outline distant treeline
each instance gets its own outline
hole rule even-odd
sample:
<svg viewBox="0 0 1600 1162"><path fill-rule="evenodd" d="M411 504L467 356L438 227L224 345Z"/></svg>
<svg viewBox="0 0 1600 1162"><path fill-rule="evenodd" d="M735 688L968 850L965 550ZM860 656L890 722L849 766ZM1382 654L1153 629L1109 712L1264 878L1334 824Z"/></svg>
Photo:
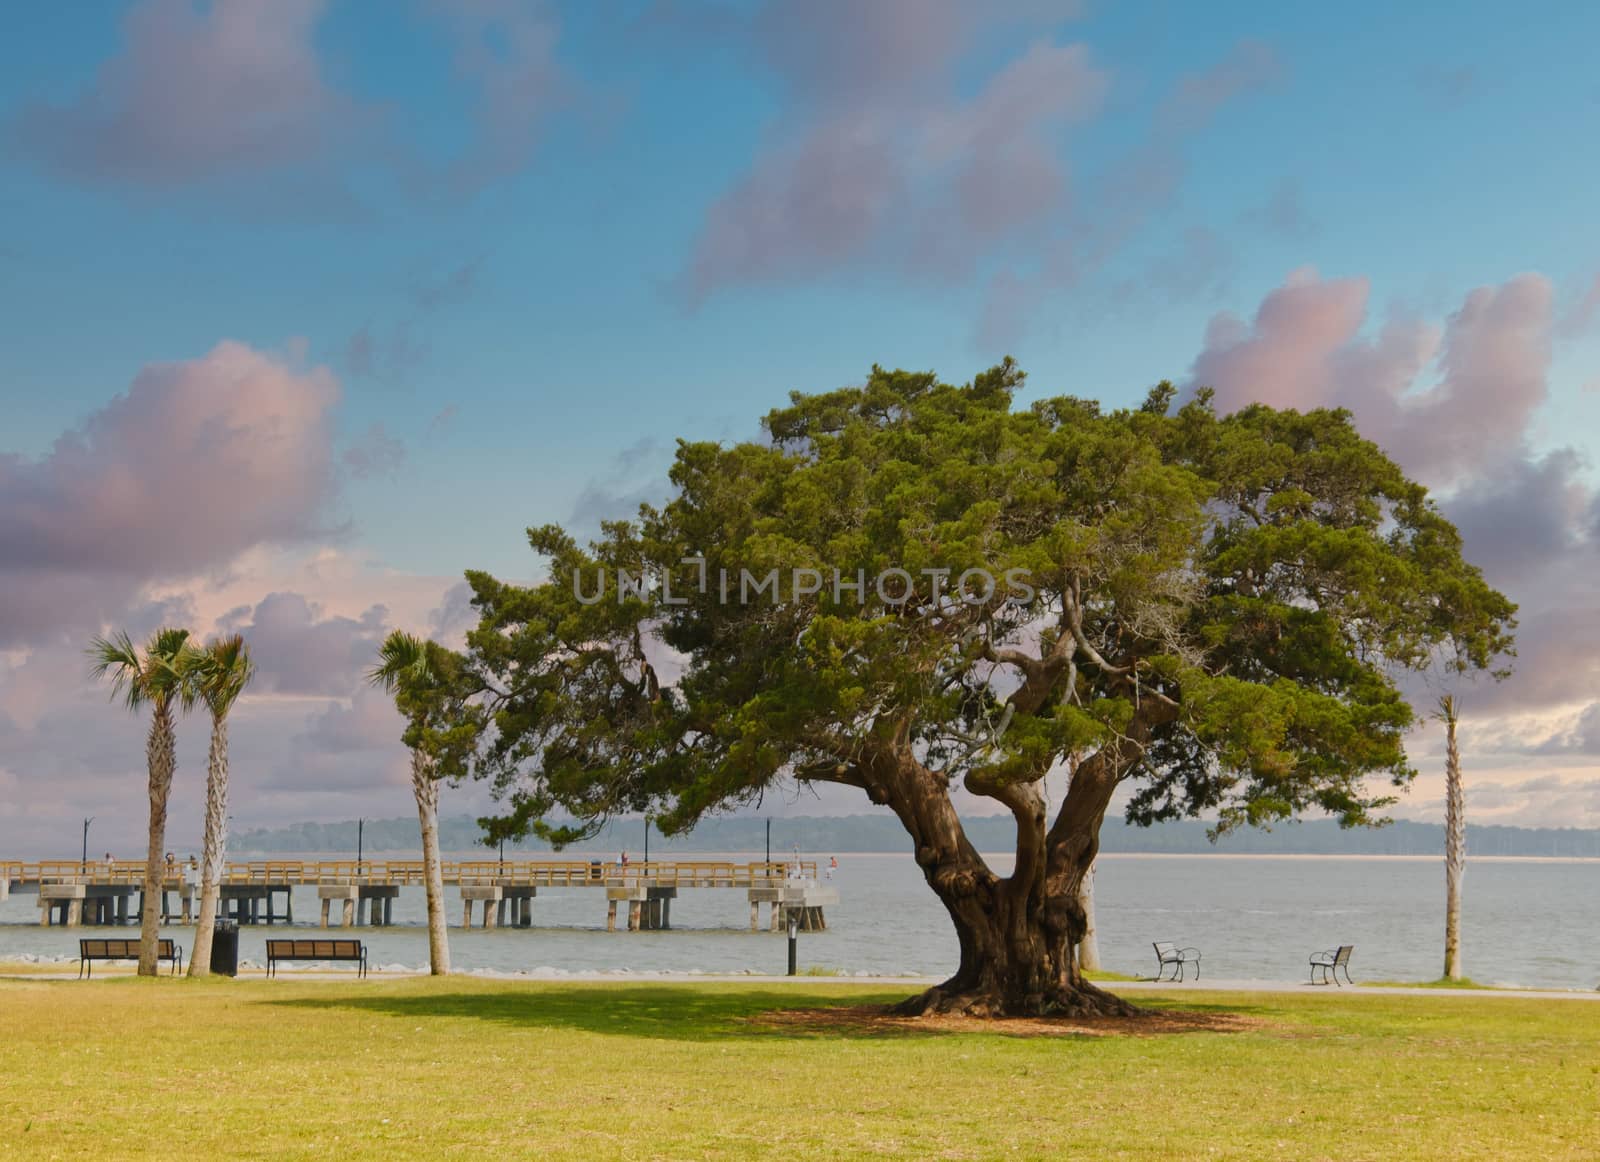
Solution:
<svg viewBox="0 0 1600 1162"><path fill-rule="evenodd" d="M1439 824L1398 821L1383 828L1342 830L1332 821L1314 820L1280 825L1269 831L1242 829L1211 843L1205 821L1179 821L1142 829L1109 817L1102 832L1103 852L1172 853L1443 855L1443 828ZM780 856L798 846L806 854L910 851L909 839L896 820L888 815L772 818L771 850ZM1477 855L1600 857L1600 830L1527 828L1468 824L1468 850ZM239 833L229 841L232 852L243 855L293 852L356 855L357 822L307 823ZM767 822L760 817L708 818L687 835L668 839L652 828L649 840L651 856L695 852L763 853L767 845ZM389 852L415 852L420 848L415 818L366 820L362 832L362 851L376 857ZM616 852L626 848L637 859L644 849L645 823L638 818L613 822L598 838L571 850ZM1009 816L989 816L966 819L968 834L980 851L1010 852L1015 832ZM441 848L459 853L481 846L481 832L473 818L460 816L440 819ZM548 845L532 841L506 846L507 852L548 852Z"/></svg>

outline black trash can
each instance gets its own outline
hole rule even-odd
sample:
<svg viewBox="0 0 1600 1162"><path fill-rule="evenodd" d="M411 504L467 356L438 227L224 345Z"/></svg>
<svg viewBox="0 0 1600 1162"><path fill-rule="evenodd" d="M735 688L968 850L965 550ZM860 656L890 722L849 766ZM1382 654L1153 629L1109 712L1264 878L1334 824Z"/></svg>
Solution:
<svg viewBox="0 0 1600 1162"><path fill-rule="evenodd" d="M236 977L238 972L239 926L236 920L219 917L215 922L210 959L210 972L214 974Z"/></svg>

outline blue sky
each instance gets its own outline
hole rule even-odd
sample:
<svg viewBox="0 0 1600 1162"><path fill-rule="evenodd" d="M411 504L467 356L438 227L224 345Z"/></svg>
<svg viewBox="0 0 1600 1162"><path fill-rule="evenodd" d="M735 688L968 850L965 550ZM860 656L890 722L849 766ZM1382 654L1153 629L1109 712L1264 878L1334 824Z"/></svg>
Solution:
<svg viewBox="0 0 1600 1162"><path fill-rule="evenodd" d="M1537 565L1516 568L1523 604L1584 626L1570 640L1600 644L1600 615L1577 580L1596 559L1592 460L1600 427L1600 231L1593 7L1557 4L1519 21L1494 5L958 4L941 0L795 4L278 3L143 1L14 6L0 20L0 392L4 392L0 503L96 527L56 441L75 430L109 463L139 439L138 408L177 407L230 368L253 367L230 423L255 407L304 424L283 470L307 486L207 552L169 530L143 534L166 549L138 569L78 547L45 556L91 599L10 629L0 689L42 691L68 668L49 651L166 600L205 624L284 592L305 600L307 633L408 622L426 629L463 567L531 573L522 527L622 510L658 484L675 437L743 438L786 393L857 382L872 363L933 368L956 380L1013 353L1036 389L1131 402L1154 381L1222 369L1224 399L1287 391L1286 403L1351 403L1350 353L1393 329L1427 350L1417 367L1395 355L1396 407L1363 417L1380 441L1411 403L1437 388L1455 422L1499 425L1500 451L1406 463L1460 508L1492 567L1516 545L1498 543L1489 500L1526 488L1551 525ZM1556 652L1573 681L1525 702L1499 695L1485 729L1506 787L1562 769L1560 801L1525 793L1507 810L1531 821L1576 811L1599 825L1600 670ZM314 731L357 706L353 688L299 688L286 676L272 734ZM38 722L18 718L0 734L0 769L21 787L38 766ZM1534 316L1503 360L1506 333L1471 330L1478 289ZM1311 286L1287 336L1249 332L1261 305L1292 285ZM0 578L40 575L20 536L0 559ZM1215 319L1239 318L1245 347L1225 350ZM286 788L269 813L320 813ZM87 754L68 765L83 779L110 778ZM1316 329L1339 317L1348 330L1320 348ZM1453 348L1493 364L1475 380ZM151 387L108 412L144 371ZM1262 366L1295 382L1256 386ZM244 353L208 358L226 340Z"/></svg>

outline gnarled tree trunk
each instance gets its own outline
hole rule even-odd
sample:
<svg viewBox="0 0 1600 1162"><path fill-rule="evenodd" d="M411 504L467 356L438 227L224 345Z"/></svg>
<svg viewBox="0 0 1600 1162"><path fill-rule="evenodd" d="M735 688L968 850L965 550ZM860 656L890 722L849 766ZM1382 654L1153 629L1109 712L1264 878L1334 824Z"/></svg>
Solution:
<svg viewBox="0 0 1600 1162"><path fill-rule="evenodd" d="M156 976L158 971L158 947L161 904L165 881L165 834L171 785L175 770L175 726L171 704L165 701L155 701L147 745L149 815L147 857L144 873L138 976Z"/></svg>
<svg viewBox="0 0 1600 1162"><path fill-rule="evenodd" d="M437 820L439 784L432 776L432 764L422 751L412 751L412 778L419 816L423 853L429 936L430 970L433 975L447 975L451 971L444 904L444 892Z"/></svg>
<svg viewBox="0 0 1600 1162"><path fill-rule="evenodd" d="M1064 806L1055 826L1046 831L1045 802L1035 783L980 787L1012 808L1018 827L1017 862L1011 877L996 877L968 840L940 779L907 755L867 770L869 796L890 803L913 837L917 862L951 917L960 945L960 964L953 977L898 1007L906 1014L959 1013L980 1016L1132 1016L1134 1007L1084 980L1074 953L1086 926L1077 893L1096 853L1098 825L1105 804L1093 811L1089 792Z"/></svg>
<svg viewBox="0 0 1600 1162"><path fill-rule="evenodd" d="M1454 698L1448 695L1441 699L1441 713L1446 729L1446 775L1447 779L1445 853L1447 898L1446 911L1444 976L1451 980L1460 980L1462 976L1460 938L1461 889L1464 870L1465 840L1464 798L1457 741L1457 714Z"/></svg>
<svg viewBox="0 0 1600 1162"><path fill-rule="evenodd" d="M1081 930L1081 914L1072 895L1057 895L1037 900L1017 901L1005 890L1005 881L979 882L969 888L935 887L953 920L961 947L961 965L950 979L899 1006L906 1014L959 1013L980 1016L1023 1016L1056 1015L1083 1016L1133 1015L1132 1005L1086 981L1072 952L1072 932Z"/></svg>
<svg viewBox="0 0 1600 1162"><path fill-rule="evenodd" d="M192 977L209 976L214 926L219 907L221 869L226 836L226 806L228 781L227 718L213 717L209 755L201 870L201 892L196 931L188 973Z"/></svg>

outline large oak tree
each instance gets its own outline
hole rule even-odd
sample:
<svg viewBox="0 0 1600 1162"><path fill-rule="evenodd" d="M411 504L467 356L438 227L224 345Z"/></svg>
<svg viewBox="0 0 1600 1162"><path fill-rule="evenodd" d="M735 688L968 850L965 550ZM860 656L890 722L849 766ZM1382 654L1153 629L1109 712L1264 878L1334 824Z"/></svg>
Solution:
<svg viewBox="0 0 1600 1162"><path fill-rule="evenodd" d="M1128 787L1127 814L1138 823L1204 813L1226 828L1317 810L1351 826L1371 822L1413 776L1401 743L1414 717L1396 679L1445 655L1464 669L1492 671L1510 651L1513 606L1462 559L1460 537L1432 503L1341 411L1292 412L1256 407L1219 417L1206 391L1182 406L1164 383L1138 409L1111 411L1070 396L1014 406L1023 375L1009 360L963 386L875 368L864 387L803 396L766 416L764 441L679 444L667 503L612 524L587 548L556 527L529 530L532 547L550 561L550 581L527 588L468 573L482 621L469 637L471 670L493 713L475 768L495 781L507 813L485 823L500 837L532 830L570 841L618 812L648 810L668 834L691 827L704 813L756 800L779 780L847 785L894 811L960 939L956 974L906 1005L909 1011L1105 1013L1126 1006L1084 980L1073 955L1085 922L1078 893L1114 793ZM958 787L1001 804L1017 821L1016 860L1010 875L997 874L968 841L951 796ZM1052 812L1046 775L1071 776ZM665 587L633 584L642 573L667 579Z"/></svg>

